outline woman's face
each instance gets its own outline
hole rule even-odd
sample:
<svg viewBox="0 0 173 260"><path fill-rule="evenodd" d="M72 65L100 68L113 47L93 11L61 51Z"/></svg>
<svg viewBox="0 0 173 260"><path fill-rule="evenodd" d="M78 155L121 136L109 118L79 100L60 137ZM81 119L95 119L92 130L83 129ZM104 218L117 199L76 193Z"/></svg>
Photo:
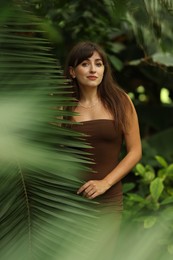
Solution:
<svg viewBox="0 0 173 260"><path fill-rule="evenodd" d="M95 51L91 57L83 61L74 68L72 67L70 67L70 76L71 74L72 78L76 78L77 81L80 87L97 87L101 82L103 78L104 72L104 65L102 60L101 57L97 51Z"/></svg>

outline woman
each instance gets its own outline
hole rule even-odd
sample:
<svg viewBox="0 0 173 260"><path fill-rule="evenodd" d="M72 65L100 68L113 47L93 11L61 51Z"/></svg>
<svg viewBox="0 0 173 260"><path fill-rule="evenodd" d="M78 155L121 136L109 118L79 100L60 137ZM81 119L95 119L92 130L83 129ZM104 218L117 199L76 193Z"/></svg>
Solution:
<svg viewBox="0 0 173 260"><path fill-rule="evenodd" d="M122 211L122 191L121 180L135 165L141 159L141 145L138 121L135 109L131 101L125 92L117 86L112 77L111 70L104 52L101 47L94 43L90 42L80 42L72 49L68 56L65 73L68 78L72 80L73 90L74 88L73 96L77 99L77 105L70 109L77 114L70 119L75 122L80 122L80 124L72 124L72 129L80 132L86 134L86 140L93 148L84 150L90 153L90 158L93 162L91 172L87 173L85 183L78 189L77 193L82 195L89 199L93 199L99 202L104 213L111 213L111 215ZM120 162L119 160L123 139L125 142L127 152L125 157Z"/></svg>

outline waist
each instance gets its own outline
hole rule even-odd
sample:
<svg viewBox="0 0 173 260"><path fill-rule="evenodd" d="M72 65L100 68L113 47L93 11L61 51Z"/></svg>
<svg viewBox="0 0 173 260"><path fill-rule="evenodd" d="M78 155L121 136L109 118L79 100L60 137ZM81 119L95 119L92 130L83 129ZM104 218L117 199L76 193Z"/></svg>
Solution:
<svg viewBox="0 0 173 260"><path fill-rule="evenodd" d="M123 183L119 182L114 185L108 190L103 194L97 197L95 200L100 203L102 207L116 208L118 210L122 210L123 208L123 197L122 188L122 184Z"/></svg>

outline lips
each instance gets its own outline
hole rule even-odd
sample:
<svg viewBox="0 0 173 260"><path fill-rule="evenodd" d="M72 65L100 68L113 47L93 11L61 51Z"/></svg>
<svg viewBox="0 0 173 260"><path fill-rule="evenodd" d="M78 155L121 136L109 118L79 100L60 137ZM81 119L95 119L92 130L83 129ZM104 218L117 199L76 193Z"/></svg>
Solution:
<svg viewBox="0 0 173 260"><path fill-rule="evenodd" d="M87 78L90 80L96 80L98 78L95 76L88 76Z"/></svg>

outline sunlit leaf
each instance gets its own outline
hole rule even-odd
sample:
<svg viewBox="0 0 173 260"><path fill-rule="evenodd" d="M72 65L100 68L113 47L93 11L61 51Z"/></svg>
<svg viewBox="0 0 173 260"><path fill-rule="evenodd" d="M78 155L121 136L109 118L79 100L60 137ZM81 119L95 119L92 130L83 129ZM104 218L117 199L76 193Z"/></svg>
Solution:
<svg viewBox="0 0 173 260"><path fill-rule="evenodd" d="M136 172L137 170L136 175L141 175L142 177L145 173L145 171L146 171L144 166L140 163L138 163L135 168L136 168Z"/></svg>
<svg viewBox="0 0 173 260"><path fill-rule="evenodd" d="M157 220L157 218L153 216L148 216L150 217L145 218L144 223L144 228L148 229L154 226Z"/></svg>
<svg viewBox="0 0 173 260"><path fill-rule="evenodd" d="M166 161L162 156L156 155L155 157L158 162L159 162L161 166L165 168L168 167L168 163Z"/></svg>
<svg viewBox="0 0 173 260"><path fill-rule="evenodd" d="M150 185L150 189L151 195L155 201L159 201L158 200L164 188L163 182L161 178L158 177L156 178L152 181Z"/></svg>
<svg viewBox="0 0 173 260"><path fill-rule="evenodd" d="M168 67L171 66L173 66L173 55L169 53L156 53L152 55L152 58L155 63L162 64Z"/></svg>

